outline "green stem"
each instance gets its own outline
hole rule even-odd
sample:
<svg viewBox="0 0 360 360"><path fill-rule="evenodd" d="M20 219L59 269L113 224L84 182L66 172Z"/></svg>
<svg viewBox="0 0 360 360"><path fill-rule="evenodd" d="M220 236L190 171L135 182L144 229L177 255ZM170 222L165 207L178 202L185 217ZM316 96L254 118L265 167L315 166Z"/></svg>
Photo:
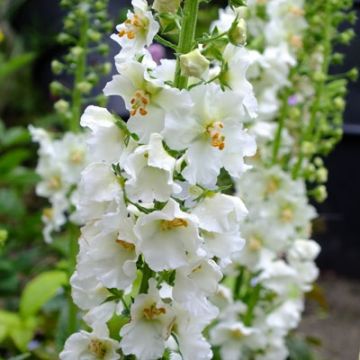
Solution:
<svg viewBox="0 0 360 360"><path fill-rule="evenodd" d="M148 291L149 284L149 280L152 276L153 272L146 263L145 261L143 264L142 275L142 279L139 291L140 295L142 293L147 293Z"/></svg>
<svg viewBox="0 0 360 360"><path fill-rule="evenodd" d="M185 0L183 11L183 16L178 46L177 49L177 56L176 71L174 83L175 87L182 89L187 87L188 78L181 75L180 60L180 55L185 54L189 52L193 49L195 37L199 6L200 0Z"/></svg>
<svg viewBox="0 0 360 360"><path fill-rule="evenodd" d="M80 39L78 44L82 51L77 60L72 96L72 116L70 124L70 130L73 132L78 132L80 128L80 119L82 108L82 93L77 85L84 81L86 73L87 57L88 38L89 20L85 14L81 24L80 31Z"/></svg>
<svg viewBox="0 0 360 360"><path fill-rule="evenodd" d="M68 263L69 261L68 273L69 281L75 269L76 265L76 259L78 251L78 236L79 238L78 228L74 225L70 223L69 238L69 248ZM68 334L71 334L77 331L78 324L77 317L78 310L72 299L70 291L68 297Z"/></svg>
<svg viewBox="0 0 360 360"><path fill-rule="evenodd" d="M317 115L318 110L321 105L321 96L324 90L326 82L326 75L323 80L318 82L315 88L315 94L314 98L316 99L313 104L311 111L309 123L308 127L304 131L300 141L300 152L298 160L295 165L292 171L292 178L297 179L301 172L302 166L305 156L301 148L301 144L306 141L311 141L316 127ZM322 65L322 74L327 75L329 71L332 48L331 43L332 39L331 32L331 20L330 7L328 3L326 3L325 16L326 22L324 38L323 44L324 46L324 61Z"/></svg>

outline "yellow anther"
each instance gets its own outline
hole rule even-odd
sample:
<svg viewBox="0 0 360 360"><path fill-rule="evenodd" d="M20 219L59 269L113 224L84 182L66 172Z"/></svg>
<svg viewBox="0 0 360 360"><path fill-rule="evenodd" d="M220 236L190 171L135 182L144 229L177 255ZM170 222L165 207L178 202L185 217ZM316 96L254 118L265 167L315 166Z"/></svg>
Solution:
<svg viewBox="0 0 360 360"><path fill-rule="evenodd" d="M101 341L97 339L91 339L91 340L88 346L89 351L95 355L99 359L104 359L105 356L107 352L107 348L105 344Z"/></svg>
<svg viewBox="0 0 360 360"><path fill-rule="evenodd" d="M119 31L118 36L121 37L127 36L128 39L131 40L135 39L138 33L142 33L147 29L148 25L149 22L147 18L139 15L138 14L134 14L131 18L127 19L123 24L123 28Z"/></svg>
<svg viewBox="0 0 360 360"><path fill-rule="evenodd" d="M251 236L248 241L248 246L249 250L253 252L257 252L262 248L262 244L261 240L257 237L255 236Z"/></svg>
<svg viewBox="0 0 360 360"><path fill-rule="evenodd" d="M84 152L81 150L73 150L70 154L70 156L69 157L71 162L75 164L81 164L83 162L84 158Z"/></svg>
<svg viewBox="0 0 360 360"><path fill-rule="evenodd" d="M303 46L303 40L301 36L297 35L292 35L289 41L292 46L297 49L301 49Z"/></svg>
<svg viewBox="0 0 360 360"><path fill-rule="evenodd" d="M266 185L266 189L265 191L266 195L268 195L276 192L279 188L279 180L277 178L273 177L271 177L268 181Z"/></svg>
<svg viewBox="0 0 360 360"><path fill-rule="evenodd" d="M211 140L211 145L214 147L218 148L219 150L223 150L225 146L225 136L222 135L222 130L224 126L222 122L217 121L206 127L207 132L210 136Z"/></svg>
<svg viewBox="0 0 360 360"><path fill-rule="evenodd" d="M230 330L230 333L233 338L240 339L244 337L244 335L242 331L239 328L235 328Z"/></svg>
<svg viewBox="0 0 360 360"><path fill-rule="evenodd" d="M166 309L162 307L157 308L155 303L148 308L143 309L143 313L144 317L148 320L153 320L163 314L166 314Z"/></svg>
<svg viewBox="0 0 360 360"><path fill-rule="evenodd" d="M53 175L48 181L48 185L51 190L57 190L61 188L62 184L60 176L56 175Z"/></svg>
<svg viewBox="0 0 360 360"><path fill-rule="evenodd" d="M123 248L128 251L134 251L135 249L135 245L131 243L127 242L123 240L117 239L116 242L118 244Z"/></svg>
<svg viewBox="0 0 360 360"><path fill-rule="evenodd" d="M304 10L301 8L297 6L292 6L289 8L289 12L295 16L299 16L299 17L304 15Z"/></svg>
<svg viewBox="0 0 360 360"><path fill-rule="evenodd" d="M172 220L162 220L161 223L161 229L164 230L169 230L181 227L186 227L188 226L188 222L184 219L178 218L176 218Z"/></svg>
<svg viewBox="0 0 360 360"><path fill-rule="evenodd" d="M139 111L140 115L145 116L148 114L147 105L149 105L150 101L150 95L143 90L137 90L134 94L130 101L131 107L131 108L130 112L131 116L135 116Z"/></svg>
<svg viewBox="0 0 360 360"><path fill-rule="evenodd" d="M294 218L294 213L293 209L289 207L285 207L282 211L280 215L280 218L283 222L287 223L292 222Z"/></svg>
<svg viewBox="0 0 360 360"><path fill-rule="evenodd" d="M42 215L49 220L53 219L54 213L53 208L44 208L42 212Z"/></svg>

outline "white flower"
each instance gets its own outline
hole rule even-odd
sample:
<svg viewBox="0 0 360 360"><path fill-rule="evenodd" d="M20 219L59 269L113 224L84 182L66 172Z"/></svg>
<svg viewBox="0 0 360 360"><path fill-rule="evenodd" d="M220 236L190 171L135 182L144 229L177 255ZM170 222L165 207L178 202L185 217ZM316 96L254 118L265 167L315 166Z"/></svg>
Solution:
<svg viewBox="0 0 360 360"><path fill-rule="evenodd" d="M175 269L187 265L190 261L198 256L200 250L201 240L198 230L197 218L184 212L183 212L176 201L171 199L161 211L155 211L149 214L140 216L135 226L134 231L138 239L138 247L151 269L158 271Z"/></svg>
<svg viewBox="0 0 360 360"><path fill-rule="evenodd" d="M119 346L118 342L109 338L107 333L101 333L99 334L95 331L91 333L85 331L81 331L70 336L66 341L64 350L60 353L60 358L62 360L115 360L120 359L120 356L117 352Z"/></svg>
<svg viewBox="0 0 360 360"><path fill-rule="evenodd" d="M129 178L126 182L125 187L127 196L133 201L141 201L145 203L150 203L156 200L162 202L166 202L173 193L177 193L181 191L181 187L173 182L173 172L176 160L167 153L163 146L161 134L152 134L148 145L138 147L128 158L124 165L124 168Z"/></svg>
<svg viewBox="0 0 360 360"><path fill-rule="evenodd" d="M134 8L134 12L128 11L127 20L123 23L117 26L118 33L111 36L112 39L119 43L122 48L121 54L124 59L127 57L131 57L141 52L145 46L150 46L155 36L159 30L160 26L155 20L149 8L147 1L143 0L133 0L132 4Z"/></svg>
<svg viewBox="0 0 360 360"><path fill-rule="evenodd" d="M122 163L128 152L134 148L133 140L129 139L128 147L125 146L125 142L126 134L117 126L115 117L104 108L94 106L90 106L86 108L84 113L81 118L81 126L91 129L91 134L87 140L89 156L92 162Z"/></svg>
<svg viewBox="0 0 360 360"><path fill-rule="evenodd" d="M212 260L194 262L191 266L186 266L177 270L176 275L175 284L173 290L173 298L179 303L192 315L202 319L203 322L208 323L216 317L219 311L208 301L207 297L216 293L218 286L218 282L222 279L222 274L218 265Z"/></svg>
<svg viewBox="0 0 360 360"><path fill-rule="evenodd" d="M138 360L155 360L162 357L165 347L165 341L169 338L174 321L175 315L171 307L162 301L157 290L155 281L152 278L149 282L149 290L147 294L141 294L137 296L131 308L131 321L123 327L120 332L122 339L120 343L122 351L126 355L134 354Z"/></svg>
<svg viewBox="0 0 360 360"><path fill-rule="evenodd" d="M214 186L222 166L234 177L239 177L247 168L243 161L243 157L254 155L256 146L253 138L247 134L243 127L241 117L243 113L241 109L242 101L235 93L230 91L224 92L215 84L196 86L190 92L194 104L191 117L185 118L174 118L170 121L166 122L165 139L169 146L179 150L188 148L185 158L187 165L183 172L184 177L192 184L198 183L208 187Z"/></svg>
<svg viewBox="0 0 360 360"><path fill-rule="evenodd" d="M118 66L120 75L115 75L112 80L105 86L104 93L107 95L118 95L122 96L129 111L131 116L127 124L130 131L137 134L140 138L140 143L147 143L152 132L161 134L164 128L167 117L171 117L173 112L181 113L182 116L186 116L186 113L191 105L190 99L188 95L185 91L180 91L163 84L162 81L151 78L144 64L134 61L130 61Z"/></svg>

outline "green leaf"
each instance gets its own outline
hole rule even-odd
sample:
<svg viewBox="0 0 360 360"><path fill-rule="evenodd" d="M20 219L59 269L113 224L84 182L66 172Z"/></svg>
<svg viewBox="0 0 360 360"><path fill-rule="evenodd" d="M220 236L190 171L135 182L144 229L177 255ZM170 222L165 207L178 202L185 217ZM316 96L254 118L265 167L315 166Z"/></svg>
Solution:
<svg viewBox="0 0 360 360"><path fill-rule="evenodd" d="M19 56L14 57L1 66L0 71L0 79L2 79L8 76L27 65L34 59L34 55L30 53L26 53L28 54L17 55Z"/></svg>
<svg viewBox="0 0 360 360"><path fill-rule="evenodd" d="M35 330L37 326L37 322L36 318L32 317L30 317L24 320L21 319L19 326L11 328L9 331L10 336L14 343L18 349L24 352L27 350L29 342L33 339Z"/></svg>
<svg viewBox="0 0 360 360"><path fill-rule="evenodd" d="M68 281L66 272L60 271L49 271L43 273L39 275L28 283L23 292L20 301L20 314L24 317L29 317L36 314L47 301L54 297L57 292L61 286L66 285Z"/></svg>
<svg viewBox="0 0 360 360"><path fill-rule="evenodd" d="M24 160L28 159L30 155L30 151L29 151L25 149L15 149L1 156L0 163L0 173L5 173L21 164Z"/></svg>
<svg viewBox="0 0 360 360"><path fill-rule="evenodd" d="M1 145L5 147L8 147L16 145L25 144L29 143L31 138L30 134L26 128L18 127L13 127L6 131L1 140Z"/></svg>
<svg viewBox="0 0 360 360"><path fill-rule="evenodd" d="M0 343L7 337L11 328L19 327L21 322L20 318L18 314L6 311L0 310Z"/></svg>
<svg viewBox="0 0 360 360"><path fill-rule="evenodd" d="M7 218L11 218L18 219L24 215L25 211L24 205L22 200L20 196L14 189L8 188L0 189L0 214L4 215Z"/></svg>

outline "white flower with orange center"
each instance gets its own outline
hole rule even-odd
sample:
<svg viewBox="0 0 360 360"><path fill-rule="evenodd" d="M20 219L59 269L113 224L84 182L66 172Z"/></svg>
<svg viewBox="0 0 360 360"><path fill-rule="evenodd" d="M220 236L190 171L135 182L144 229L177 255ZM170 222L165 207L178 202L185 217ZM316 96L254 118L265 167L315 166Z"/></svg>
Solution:
<svg viewBox="0 0 360 360"><path fill-rule="evenodd" d="M244 162L244 157L254 155L256 146L254 140L243 128L243 121L242 97L231 91L222 91L220 87L214 84L196 86L191 90L190 94L194 104L190 116L184 117L178 114L165 124L164 138L170 147L178 150L187 149L185 156L186 166L182 173L186 180L193 185L198 184L208 187L213 187L216 183L221 168L223 167L235 178L240 176L247 168Z"/></svg>
<svg viewBox="0 0 360 360"><path fill-rule="evenodd" d="M128 11L127 18L124 23L117 26L117 34L112 35L112 39L119 43L122 48L122 57L124 60L126 56L130 57L139 53L140 53L145 46L150 46L160 27L154 18L146 0L133 0L132 3L135 11Z"/></svg>
<svg viewBox="0 0 360 360"><path fill-rule="evenodd" d="M91 333L85 331L81 331L72 335L67 340L64 349L59 356L60 360L73 360L77 359L98 360L117 360L121 358L117 351L119 348L119 343L116 341L110 338L108 332L94 331Z"/></svg>
<svg viewBox="0 0 360 360"><path fill-rule="evenodd" d="M171 199L162 210L153 212L149 214L140 216L135 226L134 232L138 239L138 249L143 255L150 268L155 271L172 270L186 265L191 261L203 253L196 217L182 211L176 201Z"/></svg>
<svg viewBox="0 0 360 360"><path fill-rule="evenodd" d="M125 355L134 354L138 360L151 360L161 358L165 349L165 344L171 333L172 327L175 320L175 313L169 305L163 302L156 287L156 283L154 279L150 279L148 293L138 295L131 307L131 321L121 328L120 334L122 338L120 344L122 350Z"/></svg>
<svg viewBox="0 0 360 360"><path fill-rule="evenodd" d="M118 65L119 75L115 75L112 80L106 86L104 90L106 95L113 95L122 96L130 113L130 118L127 124L130 131L136 134L140 137L140 143L148 143L151 133L157 133L162 134L168 117L171 119L173 113L180 113L185 118L191 106L191 100L188 94L184 91L180 91L165 84L161 81L151 77L146 66L142 63L135 61L130 61Z"/></svg>

